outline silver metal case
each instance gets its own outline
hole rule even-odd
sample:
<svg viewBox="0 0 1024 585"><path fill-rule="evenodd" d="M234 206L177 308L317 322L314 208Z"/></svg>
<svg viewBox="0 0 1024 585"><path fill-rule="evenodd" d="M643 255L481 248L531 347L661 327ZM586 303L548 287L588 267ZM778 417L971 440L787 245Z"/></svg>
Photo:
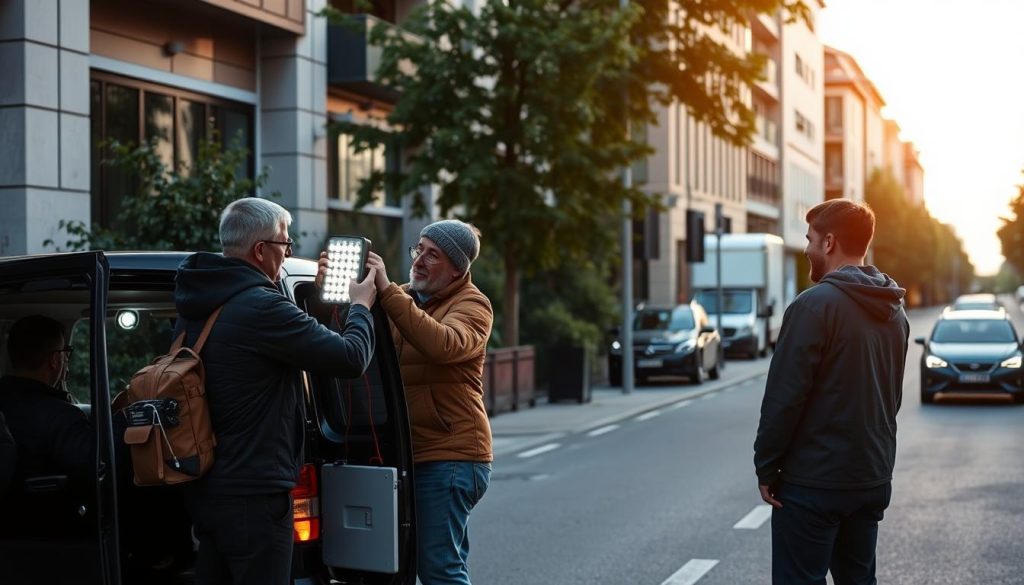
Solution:
<svg viewBox="0 0 1024 585"><path fill-rule="evenodd" d="M327 464L322 467L322 526L323 560L327 566L391 574L396 574L399 569L398 530L398 473L396 468Z"/></svg>

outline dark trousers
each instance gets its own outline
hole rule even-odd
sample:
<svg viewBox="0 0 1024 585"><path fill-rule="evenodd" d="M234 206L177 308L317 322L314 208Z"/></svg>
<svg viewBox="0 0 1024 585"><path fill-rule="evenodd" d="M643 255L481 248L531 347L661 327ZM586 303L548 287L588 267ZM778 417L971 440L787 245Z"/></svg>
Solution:
<svg viewBox="0 0 1024 585"><path fill-rule="evenodd" d="M291 496L288 492L265 495L231 496L201 494L185 492L199 545L195 571L197 585L233 584L238 585L284 585L290 582L293 545L293 514Z"/></svg>
<svg viewBox="0 0 1024 585"><path fill-rule="evenodd" d="M830 571L835 585L875 585L875 554L878 526L891 499L891 483L865 490L837 490L813 488L781 482L776 486L775 496L784 506L773 510L772 517L772 581L774 585L826 585L826 572Z"/></svg>

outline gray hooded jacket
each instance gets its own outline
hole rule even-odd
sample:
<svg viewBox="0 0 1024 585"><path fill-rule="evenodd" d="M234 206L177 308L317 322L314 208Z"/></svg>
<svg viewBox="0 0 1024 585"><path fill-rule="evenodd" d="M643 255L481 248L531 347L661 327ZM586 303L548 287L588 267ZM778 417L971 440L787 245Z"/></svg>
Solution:
<svg viewBox="0 0 1024 585"><path fill-rule="evenodd" d="M902 402L902 389L910 326L901 302L906 292L889 277L872 266L845 266L826 275L818 285L801 293L787 310L769 372L754 449L756 472L761 485L771 485L779 480L811 487L838 489L865 489L891 482L896 450L896 415Z"/></svg>

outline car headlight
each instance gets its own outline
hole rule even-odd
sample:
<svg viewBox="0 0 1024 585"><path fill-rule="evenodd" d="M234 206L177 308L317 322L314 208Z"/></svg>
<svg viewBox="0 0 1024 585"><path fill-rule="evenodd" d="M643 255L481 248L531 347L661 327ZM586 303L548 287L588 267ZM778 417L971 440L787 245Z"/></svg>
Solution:
<svg viewBox="0 0 1024 585"><path fill-rule="evenodd" d="M1000 363L1000 367L1009 368L1021 368L1022 364L1022 356L1018 355L1009 358Z"/></svg>
<svg viewBox="0 0 1024 585"><path fill-rule="evenodd" d="M925 360L926 367L931 368L938 368L947 367L948 363L944 360L936 356L932 355L928 355Z"/></svg>
<svg viewBox="0 0 1024 585"><path fill-rule="evenodd" d="M735 336L740 337L744 337L753 334L753 328L749 326L745 326L737 329L735 335Z"/></svg>
<svg viewBox="0 0 1024 585"><path fill-rule="evenodd" d="M692 338L685 340L676 346L674 350L677 353L687 353L691 351L695 348L696 344L696 339Z"/></svg>

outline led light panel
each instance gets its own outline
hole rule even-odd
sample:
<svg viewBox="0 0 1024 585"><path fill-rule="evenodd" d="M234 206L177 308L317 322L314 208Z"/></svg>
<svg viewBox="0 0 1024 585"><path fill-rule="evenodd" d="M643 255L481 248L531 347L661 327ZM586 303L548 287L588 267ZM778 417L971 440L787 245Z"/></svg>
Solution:
<svg viewBox="0 0 1024 585"><path fill-rule="evenodd" d="M352 279L361 280L366 272L365 267L370 241L362 237L346 236L335 236L328 239L327 250L329 262L327 272L321 290L321 300L327 303L344 304L352 302L349 292L349 286Z"/></svg>

